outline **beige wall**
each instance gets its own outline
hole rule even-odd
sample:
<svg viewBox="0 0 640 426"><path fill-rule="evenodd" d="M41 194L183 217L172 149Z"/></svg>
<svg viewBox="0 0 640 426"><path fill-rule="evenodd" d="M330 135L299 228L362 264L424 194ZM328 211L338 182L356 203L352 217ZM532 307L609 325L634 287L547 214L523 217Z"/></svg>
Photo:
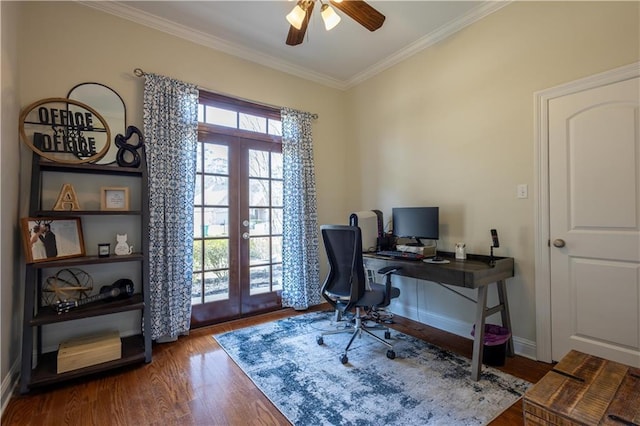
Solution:
<svg viewBox="0 0 640 426"><path fill-rule="evenodd" d="M17 372L20 349L22 301L19 254L21 249L18 228L18 213L19 197L17 183L20 175L18 152L18 116L19 110L17 36L18 30L19 8L15 2L0 2L1 32L1 52L2 58L1 67L0 146L0 200L1 204L0 215L0 327L1 331L0 354L1 406L4 407L10 395L13 376Z"/></svg>
<svg viewBox="0 0 640 426"><path fill-rule="evenodd" d="M393 206L434 205L441 207L441 248L452 252L456 241L465 241L470 253L489 254L491 228L497 228L502 243L496 255L514 256L516 263L516 277L508 281L514 335L535 341L534 271L534 129L533 92L637 61L640 57L639 2L517 2L493 14L434 46L350 90L348 96L352 143L349 154L362 168L351 177L354 184L349 193L361 195L352 199L351 207L380 208L388 218ZM441 315L453 320L452 328L473 322L474 306L439 288L428 288L409 280L398 280L404 291L406 313L424 319L438 320ZM529 199L516 199L516 184L528 184Z"/></svg>

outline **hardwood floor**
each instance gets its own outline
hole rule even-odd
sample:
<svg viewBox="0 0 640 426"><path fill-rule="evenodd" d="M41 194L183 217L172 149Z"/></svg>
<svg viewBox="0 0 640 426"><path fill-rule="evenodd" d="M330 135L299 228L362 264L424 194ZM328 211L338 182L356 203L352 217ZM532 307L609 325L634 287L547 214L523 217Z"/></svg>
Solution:
<svg viewBox="0 0 640 426"><path fill-rule="evenodd" d="M256 387L219 346L211 335L302 313L286 309L276 312L199 329L175 343L154 345L153 360L150 364L140 365L98 376L91 380L79 381L33 391L27 395L14 395L3 414L1 424L9 426L30 425L77 425L90 426L113 425L289 425L288 421ZM465 356L471 357L472 341L401 317L396 317L394 328ZM515 376L536 383L552 366L517 356L508 360L502 370ZM490 424L494 426L523 424L522 403L518 401ZM313 310L328 309L326 304Z"/></svg>

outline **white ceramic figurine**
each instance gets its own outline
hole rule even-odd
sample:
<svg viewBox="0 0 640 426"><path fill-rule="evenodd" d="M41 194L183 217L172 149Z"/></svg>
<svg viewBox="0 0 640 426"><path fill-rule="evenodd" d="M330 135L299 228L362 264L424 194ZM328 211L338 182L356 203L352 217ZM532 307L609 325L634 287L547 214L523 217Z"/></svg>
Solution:
<svg viewBox="0 0 640 426"><path fill-rule="evenodd" d="M127 243L127 234L117 234L116 237L117 243L115 247L114 252L116 255L128 255L132 253L133 249L133 245L129 246Z"/></svg>

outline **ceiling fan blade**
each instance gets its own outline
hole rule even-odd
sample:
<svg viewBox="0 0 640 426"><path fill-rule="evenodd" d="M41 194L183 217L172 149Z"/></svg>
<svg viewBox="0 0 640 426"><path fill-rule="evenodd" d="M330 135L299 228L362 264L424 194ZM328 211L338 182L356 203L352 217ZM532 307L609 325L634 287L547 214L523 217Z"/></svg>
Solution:
<svg viewBox="0 0 640 426"><path fill-rule="evenodd" d="M368 4L362 0L343 0L342 2L338 2L331 0L331 4L336 8L344 13L362 25L370 31L374 31L381 27L385 20L385 16Z"/></svg>
<svg viewBox="0 0 640 426"><path fill-rule="evenodd" d="M300 30L296 29L294 26L290 26L286 41L287 45L293 46L301 44L304 40L305 35L307 28L313 9L314 5L314 1L304 0L298 1L298 5L302 7L306 10L306 14L301 26Z"/></svg>

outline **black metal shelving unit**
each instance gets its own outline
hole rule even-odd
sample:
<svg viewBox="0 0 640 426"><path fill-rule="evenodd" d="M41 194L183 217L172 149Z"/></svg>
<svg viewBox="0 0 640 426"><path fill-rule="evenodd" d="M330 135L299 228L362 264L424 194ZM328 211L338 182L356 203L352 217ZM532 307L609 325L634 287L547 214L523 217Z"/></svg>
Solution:
<svg viewBox="0 0 640 426"><path fill-rule="evenodd" d="M36 387L49 385L141 362L152 362L152 345L150 329L150 310L148 255L149 238L148 233L148 205L146 160L143 151L140 168L120 167L115 165L73 164L58 163L42 159L38 154L33 153L29 217L70 217L99 215L103 216L132 215L140 217L140 228L142 244L142 251L128 255L104 257L92 256L78 257L27 264L25 274L25 287L20 391L24 394ZM63 373L57 373L57 351L43 353L42 346L43 326L58 323L140 310L142 317L140 332L134 335L121 338L122 346L122 356L118 359ZM42 306L42 270L50 268L64 268L83 265L110 265L124 262L135 262L141 265L141 291L129 298L84 305L59 315L52 306ZM141 210L117 211L96 211L92 210L70 211L42 210L42 172L55 172L113 176L125 176L141 180Z"/></svg>

